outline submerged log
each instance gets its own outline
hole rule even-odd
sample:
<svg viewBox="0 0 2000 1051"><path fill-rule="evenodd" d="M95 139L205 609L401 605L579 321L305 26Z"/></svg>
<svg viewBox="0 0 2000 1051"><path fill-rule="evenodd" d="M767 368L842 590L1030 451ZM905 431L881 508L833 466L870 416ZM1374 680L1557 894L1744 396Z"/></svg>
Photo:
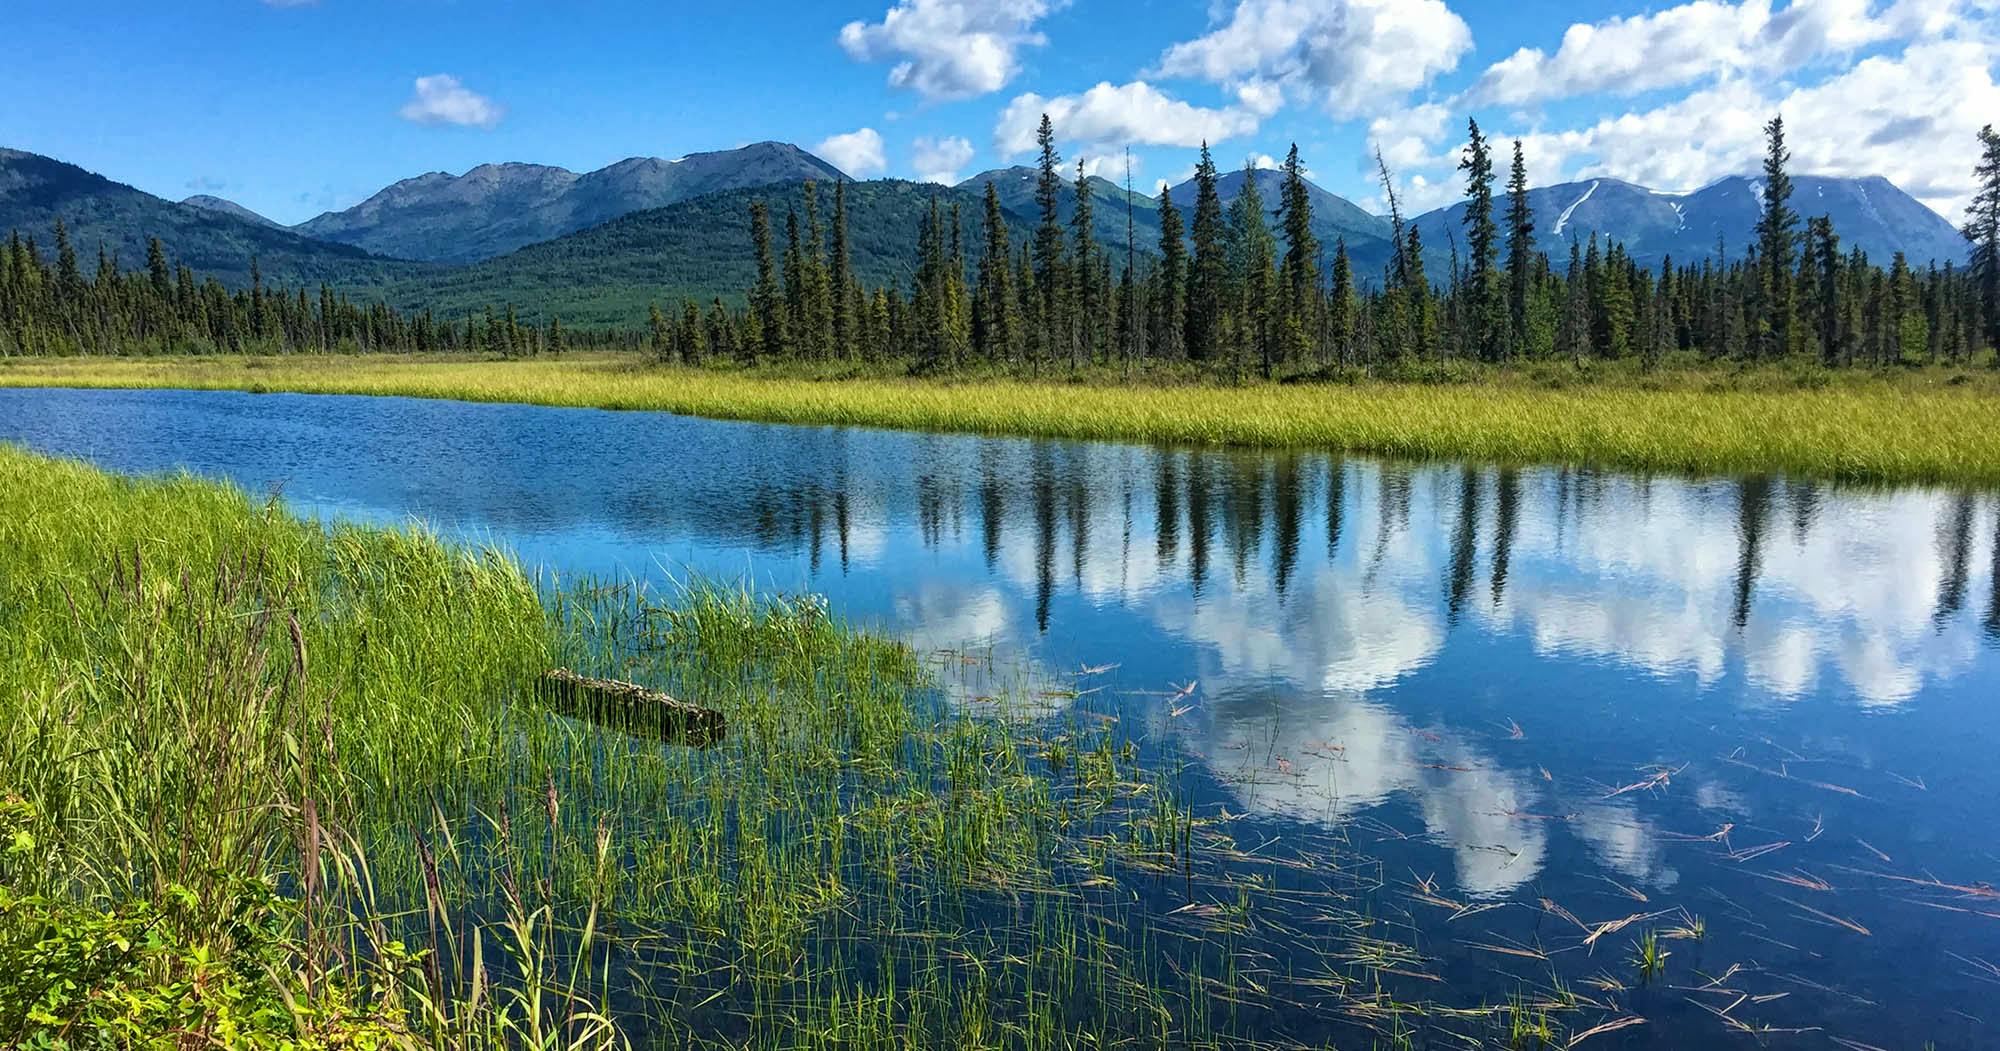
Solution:
<svg viewBox="0 0 2000 1051"><path fill-rule="evenodd" d="M726 728L723 712L679 700L667 694L624 681L589 678L558 667L541 676L539 693L561 714L597 723L626 733L655 737L667 742L708 749L724 739Z"/></svg>

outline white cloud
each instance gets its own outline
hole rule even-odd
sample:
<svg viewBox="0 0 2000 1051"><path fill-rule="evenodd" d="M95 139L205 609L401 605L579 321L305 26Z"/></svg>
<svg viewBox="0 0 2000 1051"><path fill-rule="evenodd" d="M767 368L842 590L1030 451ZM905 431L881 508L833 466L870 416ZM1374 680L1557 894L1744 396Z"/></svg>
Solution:
<svg viewBox="0 0 2000 1051"><path fill-rule="evenodd" d="M446 73L416 78L413 95L397 112L401 118L423 125L439 125L444 124L493 128L505 114L504 107L464 86L457 77Z"/></svg>
<svg viewBox="0 0 2000 1051"><path fill-rule="evenodd" d="M1257 114L1243 108L1203 108L1172 98L1143 80L1120 85L1102 82L1080 94L1046 98L1032 93L1017 96L1003 111L995 127L995 149L1006 158L1035 151L1040 116L1048 114L1061 141L1101 147L1140 145L1192 147L1204 141L1218 142L1255 131L1261 121Z"/></svg>
<svg viewBox="0 0 2000 1051"><path fill-rule="evenodd" d="M1778 95L1766 92L1742 78L1731 78L1656 108L1605 118L1587 127L1522 135L1530 164L1539 171L1564 170L1579 178L1604 174L1659 188L1692 188L1726 175L1755 171L1764 151L1763 124L1774 112L1785 115L1793 172L1845 176L1882 175L1948 218L1956 218L1971 193L1977 128L2000 108L2000 86L1992 77L1992 51L1979 41L1948 39L1913 44L1901 54L1871 57L1826 80Z"/></svg>
<svg viewBox="0 0 2000 1051"><path fill-rule="evenodd" d="M919 181L951 185L959 182L959 172L974 156L975 150L971 143L963 137L949 136L939 138L919 137L913 141L913 164Z"/></svg>
<svg viewBox="0 0 2000 1051"><path fill-rule="evenodd" d="M1536 48L1523 48L1488 69L1473 91L1475 97L1509 106L1605 90L1634 93L1660 87L1681 84L1724 70L1748 68L1754 44L1770 16L1767 0L1749 0L1740 6L1699 0L1659 12L1570 25L1553 57Z"/></svg>
<svg viewBox="0 0 2000 1051"><path fill-rule="evenodd" d="M1380 150L1384 162L1393 170L1435 165L1448 159L1439 149L1452 113L1446 106L1436 103L1425 104L1386 113L1371 121L1369 128L1369 141Z"/></svg>
<svg viewBox="0 0 2000 1051"><path fill-rule="evenodd" d="M822 157L853 178L864 179L881 173L887 168L883 139L873 128L864 127L851 132L831 136L814 145L812 152Z"/></svg>
<svg viewBox="0 0 2000 1051"><path fill-rule="evenodd" d="M1356 116L1376 105L1403 97L1453 68L1472 45L1472 34L1464 21L1441 0L1239 0L1227 20L1202 37L1170 46L1157 63L1158 76L1191 77L1234 86L1247 106L1254 99L1268 106L1275 101L1274 88L1319 104L1337 116Z"/></svg>
<svg viewBox="0 0 2000 1051"><path fill-rule="evenodd" d="M1736 4L1696 0L1649 14L1570 25L1554 55L1528 46L1488 68L1471 93L1474 98L1505 105L1522 105L1598 92L1630 94L1693 83L1710 77L1749 73L1782 74L1821 59L1891 40L1932 37L1956 28L1961 0L1795 0L1775 12L1770 0L1745 0Z"/></svg>
<svg viewBox="0 0 2000 1051"><path fill-rule="evenodd" d="M970 98L1000 90L1019 72L1019 50L1047 42L1033 27L1037 21L1062 4L1060 0L899 0L878 23L850 22L839 32L840 45L853 60L865 62L896 60L888 79L893 86L912 90L929 100L952 100Z"/></svg>

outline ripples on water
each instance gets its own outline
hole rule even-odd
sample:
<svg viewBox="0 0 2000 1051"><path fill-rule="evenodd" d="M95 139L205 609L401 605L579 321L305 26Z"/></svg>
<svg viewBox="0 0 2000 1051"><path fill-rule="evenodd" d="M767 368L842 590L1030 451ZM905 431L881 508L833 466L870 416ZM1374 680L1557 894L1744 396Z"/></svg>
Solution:
<svg viewBox="0 0 2000 1051"><path fill-rule="evenodd" d="M1590 920L1680 906L1710 919L1704 956L1754 967L1763 1002L1741 1018L1902 1047L1914 1033L1945 1046L1983 1046L2000 942L2000 901L1979 889L2000 870L1991 743L2000 724L2000 501L1990 492L1842 487L1780 479L1688 480L1566 468L1411 465L1303 454L1201 451L711 422L665 416L397 400L170 392L0 391L0 437L132 472L188 468L282 495L301 510L387 522L420 516L458 535L498 540L551 571L667 579L693 572L751 576L763 587L824 592L842 614L902 634L924 650L974 651L1052 681L1113 664L1087 681L1154 745L1198 757L1205 806L1245 816L1239 842L1339 836L1378 857L1389 885L1460 906L1502 903L1481 935L1528 940L1561 936L1542 900ZM1452 980L1478 984L1517 960L1453 939L1451 910L1417 903L1410 919ZM1605 1035L1604 1046L1687 1046L1667 1031ZM1628 936L1565 971L1621 970ZM1719 1040L1724 1026L1686 1006L1686 1032Z"/></svg>

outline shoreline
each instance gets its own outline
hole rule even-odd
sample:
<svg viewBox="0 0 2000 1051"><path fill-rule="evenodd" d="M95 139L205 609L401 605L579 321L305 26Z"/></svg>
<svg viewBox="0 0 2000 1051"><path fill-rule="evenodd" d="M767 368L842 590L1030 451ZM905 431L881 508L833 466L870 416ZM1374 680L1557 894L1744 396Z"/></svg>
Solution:
<svg viewBox="0 0 2000 1051"><path fill-rule="evenodd" d="M809 425L855 426L1013 437L1145 442L1183 446L1313 450L1426 460L1575 464L1701 476L1788 473L1831 481L2000 485L2000 389L1979 369L1930 369L1903 375L1844 377L1815 386L1771 368L1759 374L1700 368L1661 375L1616 373L1553 387L1523 369L1494 374L1490 382L1434 383L1372 379L1357 382L1223 386L1099 383L996 376L934 380L862 375L833 378L650 365L634 353L500 362L445 356L0 359L0 387L221 390L390 396L675 413L717 419Z"/></svg>

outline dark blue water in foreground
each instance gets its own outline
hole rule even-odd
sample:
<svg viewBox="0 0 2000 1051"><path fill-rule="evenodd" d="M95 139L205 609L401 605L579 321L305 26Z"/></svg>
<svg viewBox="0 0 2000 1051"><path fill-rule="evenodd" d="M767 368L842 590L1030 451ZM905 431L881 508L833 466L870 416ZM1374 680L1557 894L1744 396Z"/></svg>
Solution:
<svg viewBox="0 0 2000 1051"><path fill-rule="evenodd" d="M1442 974L1476 989L1557 973L1582 992L1595 972L1629 978L1630 929L1575 948L1582 925L1670 909L1704 917L1707 940L1673 942L1668 989L1626 995L1651 1024L1592 1039L1600 1047L1755 1046L1741 1026L1805 1031L1763 1035L1772 1046L1992 1047L2000 972L2000 849L2000 497L1932 488L1852 488L1774 479L1690 480L1567 468L1518 469L712 422L662 415L385 399L220 393L0 390L0 439L134 473L188 469L282 496L300 511L387 523L420 518L455 536L494 540L553 573L637 576L663 584L693 573L751 577L760 587L825 593L836 611L934 650L970 650L1050 679L1090 666L1132 724L1201 758L1206 804L1246 816L1234 833L1242 846L1333 837L1378 857L1393 899ZM1543 962L1492 948L1535 943L1572 946Z"/></svg>

